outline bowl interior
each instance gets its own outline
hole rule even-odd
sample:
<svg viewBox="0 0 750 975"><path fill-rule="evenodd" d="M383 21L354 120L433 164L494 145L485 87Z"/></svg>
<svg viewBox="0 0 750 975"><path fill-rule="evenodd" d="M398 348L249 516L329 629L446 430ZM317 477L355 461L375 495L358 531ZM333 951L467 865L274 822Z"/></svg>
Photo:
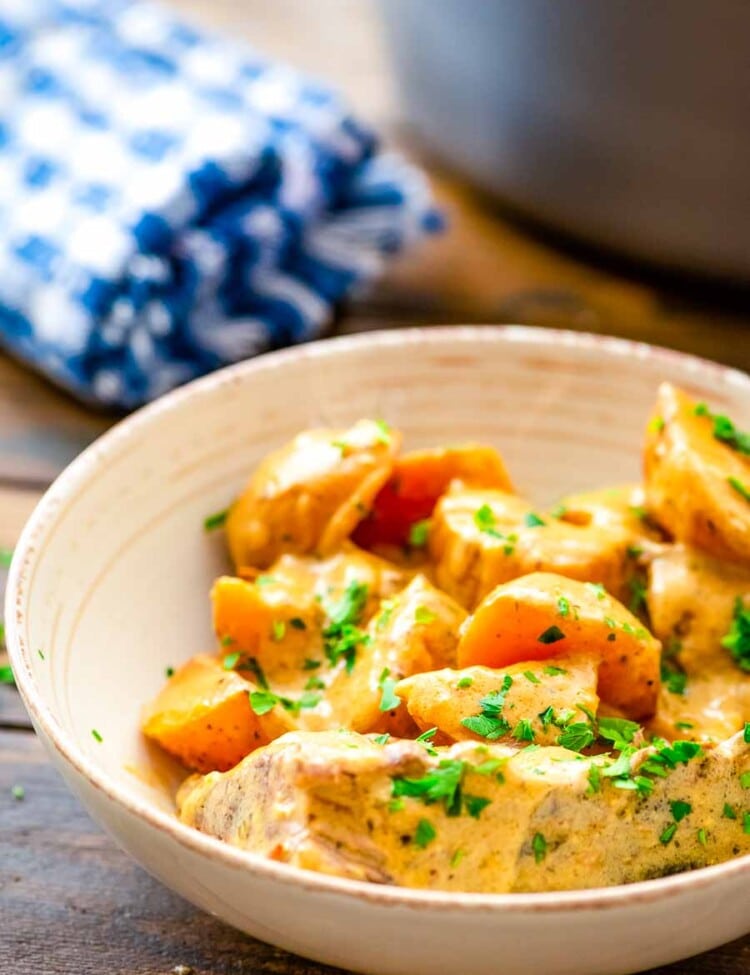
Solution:
<svg viewBox="0 0 750 975"><path fill-rule="evenodd" d="M208 594L213 578L227 565L221 536L204 533L203 517L226 506L262 455L309 425L344 425L362 416L380 416L403 431L409 447L469 439L491 442L502 451L519 490L541 506L568 492L639 478L641 436L659 381L669 378L750 425L750 379L694 359L612 340L512 327L417 330L338 340L268 356L192 385L126 421L87 451L53 487L27 529L13 569L12 657L35 718L122 790L153 807L170 812L178 769L146 748L138 730L140 708L162 685L166 669L213 645Z"/></svg>

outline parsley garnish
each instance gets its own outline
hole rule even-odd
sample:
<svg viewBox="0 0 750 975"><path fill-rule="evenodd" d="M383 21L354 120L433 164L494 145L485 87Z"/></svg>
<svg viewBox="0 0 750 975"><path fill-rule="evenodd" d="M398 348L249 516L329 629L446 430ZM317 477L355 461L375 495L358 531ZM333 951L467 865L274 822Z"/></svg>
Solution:
<svg viewBox="0 0 750 975"><path fill-rule="evenodd" d="M465 810L472 818L479 819L482 810L490 804L493 800L483 797L464 794L463 798Z"/></svg>
<svg viewBox="0 0 750 975"><path fill-rule="evenodd" d="M460 689L471 687L473 683L473 678L469 676L461 677L457 682L457 688Z"/></svg>
<svg viewBox="0 0 750 975"><path fill-rule="evenodd" d="M224 656L222 665L224 670L233 670L238 662L241 655L239 651L231 653Z"/></svg>
<svg viewBox="0 0 750 975"><path fill-rule="evenodd" d="M722 414L713 414L705 403L698 403L694 410L695 415L709 417L714 423L713 436L741 454L750 455L750 434L739 431L730 418Z"/></svg>
<svg viewBox="0 0 750 975"><path fill-rule="evenodd" d="M102 743L103 739L102 735L95 729L91 729L92 736L97 743Z"/></svg>
<svg viewBox="0 0 750 975"><path fill-rule="evenodd" d="M9 569L11 564L13 555L13 551L4 547L0 547L0 568Z"/></svg>
<svg viewBox="0 0 750 975"><path fill-rule="evenodd" d="M722 816L727 819L736 820L737 816L735 809L729 804L725 803L723 807Z"/></svg>
<svg viewBox="0 0 750 975"><path fill-rule="evenodd" d="M389 444L391 439L391 433L390 426L382 419L376 419L374 422L378 432L375 439L376 443Z"/></svg>
<svg viewBox="0 0 750 975"><path fill-rule="evenodd" d="M705 828L700 828L697 832L697 837L698 841L704 848L707 844L707 834Z"/></svg>
<svg viewBox="0 0 750 975"><path fill-rule="evenodd" d="M416 607L414 615L415 622L418 624L423 625L429 624L437 619L436 614L426 606L421 605Z"/></svg>
<svg viewBox="0 0 750 975"><path fill-rule="evenodd" d="M677 829L677 823L672 823L665 829L659 837L659 841L664 845L668 845L673 838Z"/></svg>
<svg viewBox="0 0 750 975"><path fill-rule="evenodd" d="M630 611L636 614L645 609L647 604L646 599L647 589L642 580L637 577L632 577L628 583L631 593L631 598L629 604Z"/></svg>
<svg viewBox="0 0 750 975"><path fill-rule="evenodd" d="M409 531L408 540L409 545L413 547L424 547L427 543L429 538L430 524L430 519L423 519L412 524Z"/></svg>
<svg viewBox="0 0 750 975"><path fill-rule="evenodd" d="M523 671L523 676L530 682L537 685L541 683L540 679L530 670Z"/></svg>
<svg viewBox="0 0 750 975"><path fill-rule="evenodd" d="M745 743L750 743L750 722L746 722L744 726L743 739Z"/></svg>
<svg viewBox="0 0 750 975"><path fill-rule="evenodd" d="M534 741L535 735L530 720L525 718L521 718L513 730L512 735L517 741Z"/></svg>
<svg viewBox="0 0 750 975"><path fill-rule="evenodd" d="M282 620L273 620L271 630L272 639L276 642L280 642L284 637L286 633L286 622Z"/></svg>
<svg viewBox="0 0 750 975"><path fill-rule="evenodd" d="M25 796L25 788L21 785L17 784L12 786L11 791L11 795L14 800L19 801L23 800Z"/></svg>
<svg viewBox="0 0 750 975"><path fill-rule="evenodd" d="M585 584L587 588L595 594L598 600L603 600L607 594L604 586L600 583L589 583L591 582Z"/></svg>
<svg viewBox="0 0 750 975"><path fill-rule="evenodd" d="M750 788L750 772L745 772L740 775L739 779L741 787L744 789Z"/></svg>
<svg viewBox="0 0 750 975"><path fill-rule="evenodd" d="M555 722L555 713L552 706L548 706L544 711L539 713L538 716L542 725L543 730L547 730L550 724Z"/></svg>
<svg viewBox="0 0 750 975"><path fill-rule="evenodd" d="M432 769L420 778L398 777L392 780L392 794L394 798L407 797L417 798L429 805L441 801L448 815L459 815L461 805L461 782L464 771L463 761L445 759L436 768Z"/></svg>
<svg viewBox="0 0 750 975"><path fill-rule="evenodd" d="M559 503L549 512L550 516L556 519L560 519L564 518L568 510L566 506L562 503Z"/></svg>
<svg viewBox="0 0 750 975"><path fill-rule="evenodd" d="M210 515L205 518L203 523L204 531L211 532L224 526L228 516L229 510L228 508Z"/></svg>
<svg viewBox="0 0 750 975"><path fill-rule="evenodd" d="M310 658L305 658L302 669L306 671L317 669L322 665L322 661L317 660Z"/></svg>
<svg viewBox="0 0 750 975"><path fill-rule="evenodd" d="M737 478L733 476L730 476L726 479L729 486L746 501L750 503L750 488Z"/></svg>
<svg viewBox="0 0 750 975"><path fill-rule="evenodd" d="M640 730L640 725L634 722L624 719L612 717L601 717L598 721L598 732L599 736L613 743L614 747L618 750L622 750L630 745L634 738L636 733Z"/></svg>
<svg viewBox="0 0 750 975"><path fill-rule="evenodd" d="M307 692L302 694L296 701L289 698L280 696L268 690L250 691L249 698L251 708L256 715L261 716L269 712L278 704L291 713L297 714L303 709L311 709L317 706L321 699L320 695Z"/></svg>
<svg viewBox="0 0 750 975"><path fill-rule="evenodd" d="M375 743L381 745L386 745L390 738L390 734L386 732L378 735L374 739Z"/></svg>
<svg viewBox="0 0 750 975"><path fill-rule="evenodd" d="M543 834L537 832L532 839L532 849L535 861L537 864L543 861L547 853L547 842Z"/></svg>
<svg viewBox="0 0 750 975"><path fill-rule="evenodd" d="M414 837L416 845L421 849L425 848L435 839L437 834L433 825L427 819L420 819Z"/></svg>
<svg viewBox="0 0 750 975"><path fill-rule="evenodd" d="M670 806L675 822L678 823L692 812L692 804L680 800L670 801Z"/></svg>
<svg viewBox="0 0 750 975"><path fill-rule="evenodd" d="M348 584L340 600L327 609L329 623L323 632L325 652L332 666L342 659L346 660L346 671L350 674L355 664L357 648L369 641L369 636L357 626L364 611L368 595L368 585L355 580Z"/></svg>
<svg viewBox="0 0 750 975"><path fill-rule="evenodd" d="M567 726L562 732L558 738L558 744L563 747L573 751L580 752L585 748L592 744L595 739L595 735L589 723L577 722Z"/></svg>
<svg viewBox="0 0 750 975"><path fill-rule="evenodd" d="M750 610L745 607L742 598L738 597L735 602L732 623L729 631L721 641L722 647L729 650L732 657L738 667L745 672L750 672Z"/></svg>
<svg viewBox="0 0 750 975"><path fill-rule="evenodd" d="M550 644L561 641L566 638L564 633L555 625L552 625L537 637L537 641L544 644Z"/></svg>
<svg viewBox="0 0 750 975"><path fill-rule="evenodd" d="M687 675L683 672L675 668L666 660L662 660L661 667L661 679L669 692L676 695L684 695L687 684Z"/></svg>
<svg viewBox="0 0 750 975"><path fill-rule="evenodd" d="M554 665L549 665L544 667L544 673L549 676L567 675L567 671L564 669Z"/></svg>
<svg viewBox="0 0 750 975"><path fill-rule="evenodd" d="M304 687L305 690L317 690L325 689L325 684L323 680L317 676L313 674L308 680L305 684Z"/></svg>
<svg viewBox="0 0 750 975"><path fill-rule="evenodd" d="M559 614L563 617L568 617L570 610L570 605L569 601L566 597L562 596L557 599L557 605Z"/></svg>
<svg viewBox="0 0 750 975"><path fill-rule="evenodd" d="M513 553L517 536L515 533L505 535L497 529L497 524L495 515L491 508L488 504L484 504L474 513L474 520L475 524L480 531L495 539L503 541L506 543L503 548L504 554L509 555Z"/></svg>
<svg viewBox="0 0 750 975"><path fill-rule="evenodd" d="M174 675L175 671L173 667L169 666L165 668L165 677L170 678Z"/></svg>
<svg viewBox="0 0 750 975"><path fill-rule="evenodd" d="M750 813L744 811L743 816L743 832L746 834L750 834Z"/></svg>
<svg viewBox="0 0 750 975"><path fill-rule="evenodd" d="M592 794L600 792L601 788L601 772L600 767L596 764L592 763L589 768L587 778L588 778L589 786L586 794Z"/></svg>
<svg viewBox="0 0 750 975"><path fill-rule="evenodd" d="M508 733L510 725L501 715L505 701L505 697L513 682L511 675L505 675L500 689L489 694L482 698L479 703L481 710L479 714L462 719L461 724L472 732L490 740L495 740Z"/></svg>
<svg viewBox="0 0 750 975"><path fill-rule="evenodd" d="M525 515L524 522L527 527L541 527L546 525L546 523L539 515L534 512L530 512Z"/></svg>
<svg viewBox="0 0 750 975"><path fill-rule="evenodd" d="M381 691L381 698L379 704L379 711L384 712L396 709L401 703L401 698L395 694L395 687L398 681L390 677L390 670L386 667L382 672L379 679L378 684Z"/></svg>
<svg viewBox="0 0 750 975"><path fill-rule="evenodd" d="M306 624L301 617L294 617L289 620L289 625L293 628L299 630L306 630Z"/></svg>
<svg viewBox="0 0 750 975"><path fill-rule="evenodd" d="M458 848L453 854L451 858L450 863L451 868L457 867L460 862L466 854L465 850Z"/></svg>

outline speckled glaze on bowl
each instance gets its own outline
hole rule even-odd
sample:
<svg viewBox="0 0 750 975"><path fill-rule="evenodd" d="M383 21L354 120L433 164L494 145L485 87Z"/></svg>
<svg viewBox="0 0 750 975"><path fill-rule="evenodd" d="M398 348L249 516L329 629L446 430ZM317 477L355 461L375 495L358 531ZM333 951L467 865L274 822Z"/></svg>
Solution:
<svg viewBox="0 0 750 975"><path fill-rule="evenodd" d="M543 504L568 491L638 477L641 432L659 380L671 379L750 425L750 378L714 364L624 341L510 326L424 329L343 338L273 354L224 371L173 393L118 425L76 460L45 495L25 529L11 568L6 605L7 641L17 680L35 727L72 790L119 844L157 878L196 904L256 937L314 959L372 975L538 975L602 975L631 972L706 950L750 930L750 856L696 872L619 888L531 895L461 895L375 886L307 873L239 851L183 826L174 818L168 786L171 769L148 752L138 733L139 708L161 685L165 668L211 645L207 592L212 578L225 564L221 540L203 534L203 516L225 506L261 455L310 424L347 423L362 415L382 416L403 430L411 447L467 438L488 440L502 449L518 487Z"/></svg>

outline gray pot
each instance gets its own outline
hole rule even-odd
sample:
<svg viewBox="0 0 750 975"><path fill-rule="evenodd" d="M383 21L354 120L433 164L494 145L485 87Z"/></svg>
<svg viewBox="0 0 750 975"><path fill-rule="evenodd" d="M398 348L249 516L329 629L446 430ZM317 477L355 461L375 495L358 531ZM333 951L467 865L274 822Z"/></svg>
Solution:
<svg viewBox="0 0 750 975"><path fill-rule="evenodd" d="M750 0L381 0L405 111L417 134L441 157L483 187L536 218L603 246L663 264L718 275L750 280Z"/></svg>

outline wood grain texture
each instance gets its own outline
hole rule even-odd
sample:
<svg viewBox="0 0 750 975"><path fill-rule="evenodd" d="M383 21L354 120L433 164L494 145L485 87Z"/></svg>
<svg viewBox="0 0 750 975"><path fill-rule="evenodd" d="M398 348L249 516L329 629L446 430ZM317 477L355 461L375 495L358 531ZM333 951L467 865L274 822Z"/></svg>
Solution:
<svg viewBox="0 0 750 975"><path fill-rule="evenodd" d="M191 0L171 0L172 6L209 25L227 28L271 55L283 58L345 90L354 108L383 131L388 141L410 151L429 168L438 200L450 220L450 232L396 263L379 282L351 299L337 315L337 330L349 332L419 323L518 322L610 333L676 347L750 370L750 294L666 278L576 249L530 227L467 188L416 145L398 113L398 92L392 84L373 0ZM0 686L0 957L0 972L16 975L100 975L105 972L142 975L322 975L333 972L236 933L167 891L135 865L91 822L45 758L14 688ZM113 417L94 413L18 365L0 355L0 546L12 546L40 491L64 465L113 421ZM750 970L750 937L700 957L659 971L676 975L742 975ZM27 792L22 802L12 798L11 788L22 784Z"/></svg>

